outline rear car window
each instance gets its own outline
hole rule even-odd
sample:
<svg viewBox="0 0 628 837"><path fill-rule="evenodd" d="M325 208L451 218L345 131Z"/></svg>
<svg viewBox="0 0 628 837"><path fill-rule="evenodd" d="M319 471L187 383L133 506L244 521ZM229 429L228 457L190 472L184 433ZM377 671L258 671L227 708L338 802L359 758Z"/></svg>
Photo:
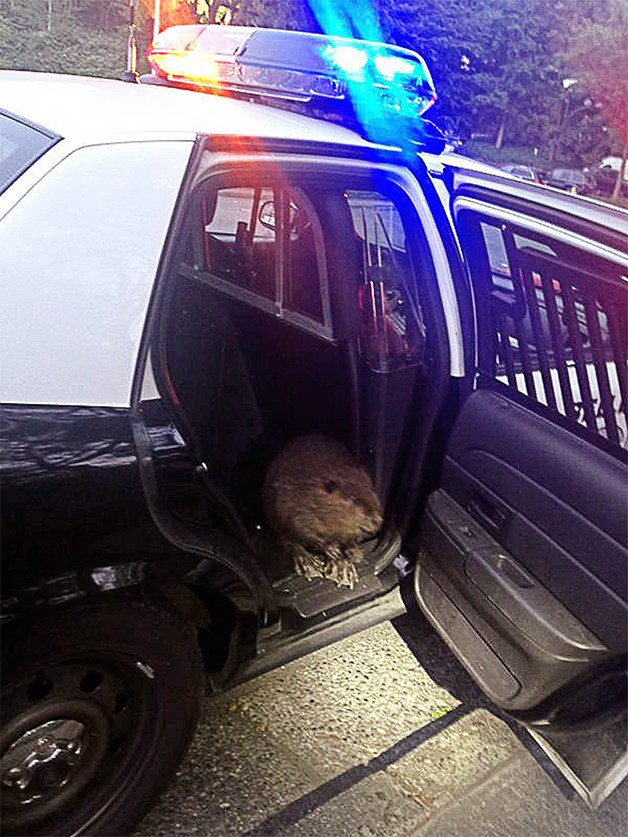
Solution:
<svg viewBox="0 0 628 837"><path fill-rule="evenodd" d="M209 190L200 198L203 230L203 265L207 273L206 279L224 293L303 327L330 333L331 325L326 281L321 228L315 211L303 189L277 184L256 183Z"/></svg>
<svg viewBox="0 0 628 837"><path fill-rule="evenodd" d="M56 138L5 114L0 113L0 195L36 160L56 142Z"/></svg>
<svg viewBox="0 0 628 837"><path fill-rule="evenodd" d="M270 299L274 299L275 269L275 232L260 223L258 216L260 207L273 200L273 189L267 188L241 187L222 189L203 199L202 203L205 237L205 253L207 269L215 275ZM253 251L260 256L253 268L251 255Z"/></svg>
<svg viewBox="0 0 628 837"><path fill-rule="evenodd" d="M516 391L519 395L602 437L615 446L628 448L628 427L626 413L628 382L626 371L628 356L628 290L621 265L572 246L492 219L477 216L468 218L470 234L477 233L485 253L476 266L476 280L482 284L482 298L490 304L480 313L480 373ZM484 261L484 272L479 266Z"/></svg>
<svg viewBox="0 0 628 837"><path fill-rule="evenodd" d="M580 185L584 185L586 182L586 178L583 172L576 170L557 169L553 171L552 177L557 180L568 181Z"/></svg>
<svg viewBox="0 0 628 837"><path fill-rule="evenodd" d="M360 350L369 368L377 372L387 372L418 364L421 360L425 335L425 326L416 283L410 280L413 274L407 247L406 235L398 208L389 197L379 192L362 190L345 190L344 195L351 212L355 238L359 242L362 259L359 294L358 299L362 322L360 337Z"/></svg>

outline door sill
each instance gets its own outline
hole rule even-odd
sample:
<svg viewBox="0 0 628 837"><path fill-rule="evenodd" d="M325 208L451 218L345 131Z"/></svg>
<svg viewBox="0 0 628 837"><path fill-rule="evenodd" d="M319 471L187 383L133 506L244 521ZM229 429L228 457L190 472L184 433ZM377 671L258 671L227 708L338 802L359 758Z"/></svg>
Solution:
<svg viewBox="0 0 628 837"><path fill-rule="evenodd" d="M257 656L252 660L244 663L229 681L229 685L236 685L294 660L382 622L391 620L405 613L406 609L399 587L395 587L385 594L358 605L349 612L344 611L311 628L297 634L287 635L283 632L271 636L259 643Z"/></svg>
<svg viewBox="0 0 628 837"><path fill-rule="evenodd" d="M559 733L542 732L537 728L524 725L528 732L591 809L597 809L628 775L628 753L626 749L627 711L623 710L620 716L601 729L596 727L594 730L578 732L574 731Z"/></svg>

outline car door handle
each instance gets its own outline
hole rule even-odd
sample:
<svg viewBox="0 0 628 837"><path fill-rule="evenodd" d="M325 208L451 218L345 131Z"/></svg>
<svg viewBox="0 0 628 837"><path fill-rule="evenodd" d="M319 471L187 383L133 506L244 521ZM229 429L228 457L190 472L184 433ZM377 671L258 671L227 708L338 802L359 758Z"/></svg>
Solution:
<svg viewBox="0 0 628 837"><path fill-rule="evenodd" d="M493 533L499 532L503 527L509 516L507 512L500 508L491 500L484 495L476 492L472 497L467 506L467 510L489 531Z"/></svg>

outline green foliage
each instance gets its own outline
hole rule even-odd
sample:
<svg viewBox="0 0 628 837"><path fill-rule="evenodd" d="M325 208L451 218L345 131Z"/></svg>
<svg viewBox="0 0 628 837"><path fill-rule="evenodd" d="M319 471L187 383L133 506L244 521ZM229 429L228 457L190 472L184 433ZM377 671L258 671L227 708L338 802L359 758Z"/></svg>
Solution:
<svg viewBox="0 0 628 837"><path fill-rule="evenodd" d="M242 0L229 3L233 9L233 23L240 25L251 25L270 28L279 28L303 31L316 31L316 22L308 7L306 0Z"/></svg>
<svg viewBox="0 0 628 837"><path fill-rule="evenodd" d="M567 52L566 59L578 78L581 85L597 103L606 120L614 140L614 147L621 154L623 161L616 178L612 199L618 202L627 164L628 152L628 6L624 0L611 0L608 17L604 20L593 20L582 24Z"/></svg>
<svg viewBox="0 0 628 837"><path fill-rule="evenodd" d="M580 26L566 54L566 59L575 76L579 79L581 87L599 104L620 145L625 145L628 141L628 4L623 0L613 0L608 17L605 21L591 21Z"/></svg>
<svg viewBox="0 0 628 837"><path fill-rule="evenodd" d="M570 28L595 8L602 7L607 0L597 0L588 4L569 0L499 0L423 0L419 2L396 2L381 0L380 5L387 30L399 44L422 51L432 68L440 98L433 116L451 124L456 132L467 137L474 133L488 134L497 139L501 127L507 141L517 145L525 143L538 147L551 143L552 133L560 120L563 71L559 51L567 41Z"/></svg>
<svg viewBox="0 0 628 837"><path fill-rule="evenodd" d="M126 48L127 28L124 22L127 16L126 0L107 0L103 3L96 0L0 0L0 67L7 69L19 69L113 77L119 77L124 67Z"/></svg>

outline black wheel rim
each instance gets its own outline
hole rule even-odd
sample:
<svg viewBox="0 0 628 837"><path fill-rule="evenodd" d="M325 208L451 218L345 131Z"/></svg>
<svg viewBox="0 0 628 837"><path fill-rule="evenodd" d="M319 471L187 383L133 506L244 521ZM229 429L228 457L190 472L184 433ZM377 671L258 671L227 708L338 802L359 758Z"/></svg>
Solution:
<svg viewBox="0 0 628 837"><path fill-rule="evenodd" d="M159 719L153 685L154 673L145 663L111 658L87 657L60 661L35 671L11 684L2 695L3 727L0 752L0 780L2 791L2 830L11 834L80 834L114 801L117 795L140 771L152 752ZM76 812L79 807L82 813L78 821Z"/></svg>

